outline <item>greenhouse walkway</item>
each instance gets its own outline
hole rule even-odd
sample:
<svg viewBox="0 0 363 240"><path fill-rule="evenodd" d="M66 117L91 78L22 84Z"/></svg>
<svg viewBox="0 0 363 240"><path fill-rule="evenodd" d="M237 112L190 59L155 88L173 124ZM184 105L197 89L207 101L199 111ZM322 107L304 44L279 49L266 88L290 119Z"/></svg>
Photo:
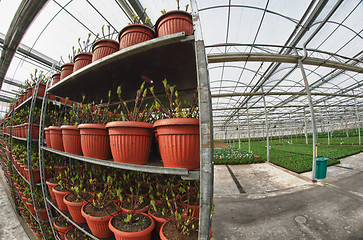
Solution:
<svg viewBox="0 0 363 240"><path fill-rule="evenodd" d="M311 172L298 175L266 163L249 165L220 165L215 167L215 185L214 194L215 212L212 225L213 232L218 240L265 239L271 240L292 239L357 239L363 239L363 153L342 159L340 164L328 168L327 178L315 184L308 180L311 176Z"/></svg>
<svg viewBox="0 0 363 240"><path fill-rule="evenodd" d="M0 168L0 226L0 240L29 240L29 238L25 232L11 205L7 194L9 194L5 188L6 181L2 170Z"/></svg>

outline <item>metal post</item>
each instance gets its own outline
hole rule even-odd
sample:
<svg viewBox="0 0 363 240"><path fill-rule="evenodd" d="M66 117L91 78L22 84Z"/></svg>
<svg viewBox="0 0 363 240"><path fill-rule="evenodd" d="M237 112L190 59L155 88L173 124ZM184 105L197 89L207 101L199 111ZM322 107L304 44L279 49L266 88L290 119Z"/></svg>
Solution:
<svg viewBox="0 0 363 240"><path fill-rule="evenodd" d="M305 122L304 128L306 143L307 144L308 144L308 140L307 125L307 121L305 109L304 107L304 124Z"/></svg>
<svg viewBox="0 0 363 240"><path fill-rule="evenodd" d="M263 96L264 109L265 115L265 119L266 133L267 149L267 162L271 161L270 160L269 155L269 128L268 124L267 111L266 104L265 95L261 95ZM262 92L264 92L263 89L263 87L261 87Z"/></svg>
<svg viewBox="0 0 363 240"><path fill-rule="evenodd" d="M201 24L196 0L190 0L194 25L195 47L197 74L199 101L200 140L200 162L201 160L200 169L200 208L199 223L198 240L209 240L209 233L211 226L212 213L211 215L212 205L211 201L213 196L214 163L213 160L213 125L211 95L210 91L208 70L204 42L202 38Z"/></svg>
<svg viewBox="0 0 363 240"><path fill-rule="evenodd" d="M348 127L347 120L346 109L344 109L345 122L346 136L349 137Z"/></svg>
<svg viewBox="0 0 363 240"><path fill-rule="evenodd" d="M358 128L359 140L359 145L361 145L361 136L360 125L360 121L358 109L357 104L356 97L354 97L355 106L356 116ZM354 95L354 91L352 90L353 91L353 95Z"/></svg>
<svg viewBox="0 0 363 240"><path fill-rule="evenodd" d="M304 68L302 63L301 58L298 58L298 65L301 71L303 78L307 94L308 101L311 114L312 125L313 135L313 157L312 176L312 180L315 181L316 181L315 177L316 165L317 145L317 140L316 136L317 134L315 121L315 117L313 105L312 101L311 94L308 82Z"/></svg>
<svg viewBox="0 0 363 240"><path fill-rule="evenodd" d="M328 136L328 145L330 145L330 132L332 128L331 126L331 122L329 114L327 107L326 102L324 103L326 108L326 113L328 121L328 132L327 130Z"/></svg>
<svg viewBox="0 0 363 240"><path fill-rule="evenodd" d="M291 115L291 113L289 113L289 118L291 127L290 125L290 129L291 141L291 145L293 142L293 132L292 128L293 124L292 126Z"/></svg>
<svg viewBox="0 0 363 240"><path fill-rule="evenodd" d="M247 118L248 134L248 151L251 152L251 147L250 138L251 140L250 129L249 115L249 111L248 104L246 101L246 106Z"/></svg>
<svg viewBox="0 0 363 240"><path fill-rule="evenodd" d="M240 134L240 126L239 115L238 118L238 125L237 129L238 133L238 141L239 149L241 149L241 141L240 137L241 139Z"/></svg>

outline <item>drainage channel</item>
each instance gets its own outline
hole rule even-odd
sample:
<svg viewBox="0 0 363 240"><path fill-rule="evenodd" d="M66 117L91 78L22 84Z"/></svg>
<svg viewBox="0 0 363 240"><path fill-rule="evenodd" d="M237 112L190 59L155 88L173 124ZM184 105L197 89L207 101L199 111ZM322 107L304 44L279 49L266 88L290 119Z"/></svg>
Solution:
<svg viewBox="0 0 363 240"><path fill-rule="evenodd" d="M237 178L236 177L233 172L228 165L227 163L226 166L230 174L236 185L238 189L241 194L246 193L242 186L239 182Z"/></svg>

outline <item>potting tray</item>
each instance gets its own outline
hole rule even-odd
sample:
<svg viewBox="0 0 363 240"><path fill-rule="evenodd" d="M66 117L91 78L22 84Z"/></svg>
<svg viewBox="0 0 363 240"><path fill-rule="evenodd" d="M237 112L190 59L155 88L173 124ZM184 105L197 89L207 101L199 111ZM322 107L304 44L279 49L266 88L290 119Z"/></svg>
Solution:
<svg viewBox="0 0 363 240"><path fill-rule="evenodd" d="M108 101L108 93L111 89L111 101L118 101L118 97L116 91L121 84L123 100L133 99L142 82L146 81L147 87L154 86L155 93L165 93L162 81L166 78L170 85L177 85L178 92L182 95L186 95L191 96L197 87L197 77L195 51L194 40L194 36L186 36L183 32L157 38L128 47L96 61L88 65L68 76L47 90L48 92L58 96L68 97L75 101L81 102L83 94L86 96L85 101L95 101L97 104L102 98L104 102Z"/></svg>

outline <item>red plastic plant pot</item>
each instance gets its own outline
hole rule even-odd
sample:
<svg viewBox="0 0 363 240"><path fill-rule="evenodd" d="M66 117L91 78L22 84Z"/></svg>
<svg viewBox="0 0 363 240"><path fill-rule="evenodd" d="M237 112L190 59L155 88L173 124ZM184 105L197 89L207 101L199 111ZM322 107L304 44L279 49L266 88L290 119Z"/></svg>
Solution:
<svg viewBox="0 0 363 240"><path fill-rule="evenodd" d="M93 51L92 62L94 62L97 60L107 56L118 51L119 49L119 44L117 41L110 39L102 39L97 41L96 41L93 46Z"/></svg>
<svg viewBox="0 0 363 240"><path fill-rule="evenodd" d="M53 73L52 80L52 86L53 86L60 81L61 73L55 73L54 75ZM49 96L48 97L49 99Z"/></svg>
<svg viewBox="0 0 363 240"><path fill-rule="evenodd" d="M94 54L87 52L81 52L83 53L78 53L75 57L75 61L74 65L73 72L75 72L80 69L89 64L92 63L92 55Z"/></svg>
<svg viewBox="0 0 363 240"><path fill-rule="evenodd" d="M108 130L112 155L115 162L119 162L126 163L142 165L147 163L151 147L153 130L152 132L153 125L149 123L142 122L126 121L115 121L107 124L106 127Z"/></svg>
<svg viewBox="0 0 363 240"><path fill-rule="evenodd" d="M61 125L62 137L64 149L65 152L78 155L82 155L81 140L80 130L79 130L77 126L63 125L62 127Z"/></svg>
<svg viewBox="0 0 363 240"><path fill-rule="evenodd" d="M67 63L61 66L61 73L60 80L64 79L65 78L71 74L73 73L74 63Z"/></svg>
<svg viewBox="0 0 363 240"><path fill-rule="evenodd" d="M100 124L81 124L77 127L80 129L81 141L81 145L82 151L84 156L87 157L105 160L110 158L111 156L110 144L109 137L107 132L106 125Z"/></svg>
<svg viewBox="0 0 363 240"><path fill-rule="evenodd" d="M187 12L178 10L173 10L175 11L170 11L160 16L155 25L156 31L159 37L175 33L181 32L185 32L185 35L192 35L193 33L193 23L191 14Z"/></svg>
<svg viewBox="0 0 363 240"><path fill-rule="evenodd" d="M56 150L63 151L64 151L62 136L61 128L56 126L51 126L49 127L50 133L50 139L52 148Z"/></svg>
<svg viewBox="0 0 363 240"><path fill-rule="evenodd" d="M199 123L199 119L189 118L173 118L169 119L158 120L154 123L154 127L156 127L157 131L158 140L160 153L163 163L165 167L180 168L186 168L189 170L199 168L200 164L200 154Z"/></svg>
<svg viewBox="0 0 363 240"><path fill-rule="evenodd" d="M156 35L154 30L148 26L143 24L130 24L128 25L122 29L119 35L119 43L120 41L119 48L120 50L145 41L153 39Z"/></svg>

